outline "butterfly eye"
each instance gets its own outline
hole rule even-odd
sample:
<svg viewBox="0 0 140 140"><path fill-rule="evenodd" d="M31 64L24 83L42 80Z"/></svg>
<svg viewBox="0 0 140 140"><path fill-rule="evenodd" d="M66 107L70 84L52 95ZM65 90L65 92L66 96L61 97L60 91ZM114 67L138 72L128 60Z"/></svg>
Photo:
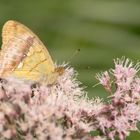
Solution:
<svg viewBox="0 0 140 140"><path fill-rule="evenodd" d="M58 72L60 76L61 75L64 73L65 69L64 67L57 67L59 68L55 68L55 72Z"/></svg>

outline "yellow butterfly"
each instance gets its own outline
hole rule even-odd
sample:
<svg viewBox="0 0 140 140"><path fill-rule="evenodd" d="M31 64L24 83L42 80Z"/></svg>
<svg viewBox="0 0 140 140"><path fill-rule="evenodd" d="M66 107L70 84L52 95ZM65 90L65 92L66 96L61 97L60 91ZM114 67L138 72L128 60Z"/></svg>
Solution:
<svg viewBox="0 0 140 140"><path fill-rule="evenodd" d="M48 51L44 45L36 35L28 28L22 24L16 21L10 20L4 24L2 31L2 47L0 55L0 77L5 77L11 75L15 76L16 77L35 81L44 83L48 85L49 84L53 84L56 80L59 75L63 74L64 70L64 68L62 67L56 68Z"/></svg>

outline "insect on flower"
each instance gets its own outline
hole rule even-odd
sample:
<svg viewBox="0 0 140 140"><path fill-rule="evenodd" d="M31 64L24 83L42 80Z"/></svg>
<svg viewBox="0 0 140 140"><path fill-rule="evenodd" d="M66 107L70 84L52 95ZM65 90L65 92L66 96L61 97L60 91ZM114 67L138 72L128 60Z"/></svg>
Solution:
<svg viewBox="0 0 140 140"><path fill-rule="evenodd" d="M56 82L58 76L64 73L64 67L57 67L56 69L53 61L46 47L45 46L35 34L28 28L22 24L16 21L10 20L4 24L2 31L2 49L0 55L0 77L13 76L19 78L40 82L49 85L47 84L52 84Z"/></svg>

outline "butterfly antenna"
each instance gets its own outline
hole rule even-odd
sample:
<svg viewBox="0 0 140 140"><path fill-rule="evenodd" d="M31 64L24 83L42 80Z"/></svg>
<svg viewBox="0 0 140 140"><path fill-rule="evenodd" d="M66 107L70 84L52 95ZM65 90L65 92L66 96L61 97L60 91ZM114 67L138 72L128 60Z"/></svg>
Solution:
<svg viewBox="0 0 140 140"><path fill-rule="evenodd" d="M80 51L80 49L79 49L75 50L75 51L72 55L68 60L69 61L71 61Z"/></svg>

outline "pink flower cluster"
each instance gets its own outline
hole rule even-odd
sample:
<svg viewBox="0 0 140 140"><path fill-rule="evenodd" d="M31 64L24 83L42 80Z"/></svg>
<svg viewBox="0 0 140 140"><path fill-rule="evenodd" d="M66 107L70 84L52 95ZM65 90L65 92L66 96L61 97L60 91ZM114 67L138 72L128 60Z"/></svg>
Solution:
<svg viewBox="0 0 140 140"><path fill-rule="evenodd" d="M140 120L140 79L137 74L139 70L139 63L135 64L134 66L133 62L128 59L125 59L123 56L121 59L117 59L114 61L115 65L115 68L110 71L110 76L107 71L103 73L100 75L98 74L96 78L98 79L105 89L111 96L109 96L109 102L104 109L100 113L100 115L98 115L97 119L99 122L99 128L103 134L104 135L108 138L112 140L113 140L117 137L121 140L125 140L127 135L129 135L130 131L138 130L137 125L137 124Z"/></svg>
<svg viewBox="0 0 140 140"><path fill-rule="evenodd" d="M137 124L140 120L140 78L136 75L139 69L139 64L134 66L132 62L127 59L117 59L115 62L115 68L108 72L107 71L97 76L97 78L109 94L108 103L103 102L101 98L88 99L87 95L80 83L76 78L76 72L71 68L67 67L63 75L58 78L55 84L46 86L40 83L36 83L32 81L28 81L19 79L12 77L8 77L4 79L0 78L0 139L7 140L7 139L22 140L105 140L109 139L114 140L117 136L120 140L124 140L129 135L130 131L137 130Z"/></svg>

